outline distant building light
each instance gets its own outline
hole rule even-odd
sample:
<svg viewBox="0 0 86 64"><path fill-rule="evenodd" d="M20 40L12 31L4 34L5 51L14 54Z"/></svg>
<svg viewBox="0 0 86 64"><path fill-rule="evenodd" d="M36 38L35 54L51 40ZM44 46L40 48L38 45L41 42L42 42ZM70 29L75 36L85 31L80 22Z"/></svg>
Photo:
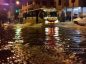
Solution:
<svg viewBox="0 0 86 64"><path fill-rule="evenodd" d="M78 11L79 9L80 11L81 7L76 7L78 8L74 8L74 10Z"/></svg>
<svg viewBox="0 0 86 64"><path fill-rule="evenodd" d="M9 6L9 4L7 3L4 3L0 4L0 5L4 5Z"/></svg>
<svg viewBox="0 0 86 64"><path fill-rule="evenodd" d="M73 13L77 13L81 11L81 7L76 7L73 9ZM72 10L72 8L66 8L68 9L66 10L71 12ZM66 11L65 9L64 12Z"/></svg>

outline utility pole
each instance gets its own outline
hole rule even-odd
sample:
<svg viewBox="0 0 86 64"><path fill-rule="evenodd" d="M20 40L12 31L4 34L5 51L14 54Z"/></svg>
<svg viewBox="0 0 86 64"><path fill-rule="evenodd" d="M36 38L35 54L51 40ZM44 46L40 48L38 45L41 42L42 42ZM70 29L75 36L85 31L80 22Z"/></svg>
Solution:
<svg viewBox="0 0 86 64"><path fill-rule="evenodd" d="M81 15L83 15L83 10L84 4L84 0L80 1L81 3Z"/></svg>
<svg viewBox="0 0 86 64"><path fill-rule="evenodd" d="M72 8L71 15L71 22L73 20L73 16L74 6L75 0L71 0L72 4Z"/></svg>
<svg viewBox="0 0 86 64"><path fill-rule="evenodd" d="M64 5L65 3L65 19L66 21L67 14L67 10L68 4L67 0L65 0Z"/></svg>

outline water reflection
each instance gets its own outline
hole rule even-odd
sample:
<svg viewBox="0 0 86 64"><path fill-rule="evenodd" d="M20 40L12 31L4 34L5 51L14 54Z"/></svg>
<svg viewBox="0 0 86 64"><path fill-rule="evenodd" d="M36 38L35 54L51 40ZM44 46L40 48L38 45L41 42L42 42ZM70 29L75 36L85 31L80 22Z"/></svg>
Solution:
<svg viewBox="0 0 86 64"><path fill-rule="evenodd" d="M22 31L22 36L25 44L26 43L27 43L35 45L39 45L42 44L40 45L44 44L45 34L44 29L42 28L36 28L30 27L32 28L23 28Z"/></svg>
<svg viewBox="0 0 86 64"><path fill-rule="evenodd" d="M85 59L86 59L85 55L86 57L86 50L85 46L86 47L85 43L86 37L85 29L77 29L71 28L55 27L38 28L28 27L23 27L23 28L18 26L17 28L13 27L9 27L4 29L3 27L1 28L0 29L0 42L1 40L0 47L1 45L0 50L0 63L3 64L1 63L10 64L75 64L79 63L82 64L86 64ZM5 55L4 53L6 53L6 57ZM5 52L2 52L3 51Z"/></svg>
<svg viewBox="0 0 86 64"><path fill-rule="evenodd" d="M45 38L46 42L45 43L52 47L55 47L57 43L60 39L59 38L59 28L57 27L48 27L46 28L45 28L46 40Z"/></svg>
<svg viewBox="0 0 86 64"><path fill-rule="evenodd" d="M15 43L23 43L23 38L22 40L21 32L22 28L18 26L16 26L15 31L15 35L14 40L15 38Z"/></svg>
<svg viewBox="0 0 86 64"><path fill-rule="evenodd" d="M5 26L1 27L0 28L0 41L1 45L8 44L8 42L13 41L15 40L13 39L15 35L15 31L12 26L4 27Z"/></svg>
<svg viewBox="0 0 86 64"><path fill-rule="evenodd" d="M60 35L61 40L62 40L66 42L67 43L68 42L72 44L70 45L75 44L73 46L77 47L77 46L81 47L81 46L78 45L82 43L84 43L82 42L86 40L85 35L81 29L73 29L63 28L61 29L60 30L60 34L63 34L62 35L61 37ZM85 29L84 28L84 30L85 30ZM63 33L61 33L61 32L62 32ZM62 37L63 36L63 39ZM67 41L65 41L65 40L66 40ZM75 46L75 45L76 45L76 46Z"/></svg>
<svg viewBox="0 0 86 64"><path fill-rule="evenodd" d="M82 30L81 29L77 29L69 28L71 29L67 28L55 27L47 27L49 28L45 28L46 38L46 40L49 48L51 46L59 52L60 49L60 54L62 52L66 52L67 56L70 57L70 53L72 56L74 53L74 58L77 58L76 54L77 55L79 56L80 53L82 55L86 53L84 52L86 48L80 48L83 46L79 45L83 43L83 42L86 38L84 36L86 35L82 32L86 29ZM60 43L60 47L59 45ZM64 56L66 56L65 54ZM82 61L81 59L80 61ZM56 28L58 29L55 29ZM55 36L56 35L58 36Z"/></svg>

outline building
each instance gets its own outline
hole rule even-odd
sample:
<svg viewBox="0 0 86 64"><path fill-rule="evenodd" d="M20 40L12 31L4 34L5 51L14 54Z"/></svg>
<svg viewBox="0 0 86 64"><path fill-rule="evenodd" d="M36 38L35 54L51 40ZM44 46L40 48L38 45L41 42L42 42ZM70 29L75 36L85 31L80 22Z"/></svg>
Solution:
<svg viewBox="0 0 86 64"><path fill-rule="evenodd" d="M85 7L86 9L86 1L84 0L75 0L74 4L72 1L73 0L67 0L65 1L69 1L68 2L67 6L63 7L68 9L67 10L67 11L71 11L73 8L73 12L77 14L80 13L86 13L85 9L86 11Z"/></svg>
<svg viewBox="0 0 86 64"><path fill-rule="evenodd" d="M56 4L56 9L58 10L62 10L64 7L64 2L66 1L62 0L55 0Z"/></svg>
<svg viewBox="0 0 86 64"><path fill-rule="evenodd" d="M21 10L20 8L21 12L21 13L25 13L29 11L30 10L32 10L44 7L48 8L51 7L57 7L55 5L55 1L53 0L32 0L28 1L26 2L28 3L22 4Z"/></svg>
<svg viewBox="0 0 86 64"><path fill-rule="evenodd" d="M27 10L32 10L44 7L48 8L46 7L55 7L59 13L61 13L63 9L67 8L71 8L75 7L78 8L74 10L76 10L81 9L76 7L83 6L84 0L83 1L79 0L75 0L74 3L72 1L74 0L28 0L30 1L26 0L25 1L25 2L22 0L21 1L22 5L21 6L21 10L20 8L21 13L25 13L29 11ZM23 4L23 2L24 2L24 3ZM84 3L84 5L85 5L85 4Z"/></svg>

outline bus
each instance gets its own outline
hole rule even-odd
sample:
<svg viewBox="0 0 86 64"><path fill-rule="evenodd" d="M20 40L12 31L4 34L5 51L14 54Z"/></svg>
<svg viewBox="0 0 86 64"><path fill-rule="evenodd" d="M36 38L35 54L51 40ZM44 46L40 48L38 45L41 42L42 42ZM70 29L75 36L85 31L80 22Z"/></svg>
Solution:
<svg viewBox="0 0 86 64"><path fill-rule="evenodd" d="M46 25L47 24L58 23L59 22L58 19L57 12L55 8L38 8L40 9L30 10L26 13L24 15L25 19L26 17L31 18L36 18L38 21L38 18L44 19Z"/></svg>
<svg viewBox="0 0 86 64"><path fill-rule="evenodd" d="M46 8L42 10L45 12L44 20L45 18L45 24L51 24L58 23L59 22L57 12L58 11L54 8Z"/></svg>

